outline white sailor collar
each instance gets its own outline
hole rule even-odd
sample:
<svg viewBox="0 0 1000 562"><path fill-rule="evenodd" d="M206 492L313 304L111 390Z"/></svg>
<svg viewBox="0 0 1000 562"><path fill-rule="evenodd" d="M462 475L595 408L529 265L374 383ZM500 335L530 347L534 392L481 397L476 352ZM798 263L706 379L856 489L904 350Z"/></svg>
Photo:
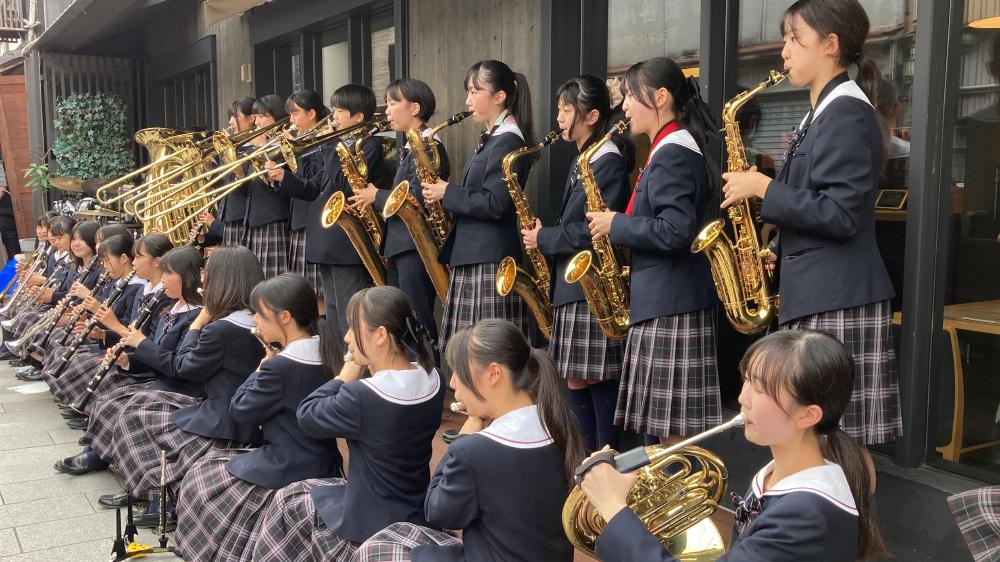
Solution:
<svg viewBox="0 0 1000 562"><path fill-rule="evenodd" d="M616 154L620 156L621 153L618 147L613 141L609 140L602 145L591 157L589 161L592 164L602 157L608 154Z"/></svg>
<svg viewBox="0 0 1000 562"><path fill-rule="evenodd" d="M827 107L836 99L840 97L849 97L861 100L870 106L872 106L871 102L855 81L849 80L838 85L827 95L824 98L815 109L813 113L813 120L819 117L823 110ZM805 125L806 115L800 124L800 128Z"/></svg>
<svg viewBox="0 0 1000 562"><path fill-rule="evenodd" d="M515 448L524 449L539 448L553 443L553 439L549 435L541 419L536 404L516 409L497 418L485 429L477 433L502 445Z"/></svg>
<svg viewBox="0 0 1000 562"><path fill-rule="evenodd" d="M498 118L494 126L491 136L495 136L506 133L513 133L523 140L524 140L524 135L517 122L514 117L505 110Z"/></svg>
<svg viewBox="0 0 1000 562"><path fill-rule="evenodd" d="M649 157L650 161L655 153L666 145L671 144L678 145L688 149L700 155L703 155L694 138L686 129L681 128L665 136L662 141L652 148Z"/></svg>
<svg viewBox="0 0 1000 562"><path fill-rule="evenodd" d="M220 320L231 323L247 330L250 330L254 325L251 312L245 309L235 311L224 317Z"/></svg>
<svg viewBox="0 0 1000 562"><path fill-rule="evenodd" d="M298 363L309 365L321 365L322 361L320 353L320 343L318 335L312 337L294 341L285 346L277 355L283 357Z"/></svg>
<svg viewBox="0 0 1000 562"><path fill-rule="evenodd" d="M432 128L425 128L421 133L421 137L425 140L428 140ZM440 135L435 134L433 139L437 142L442 142ZM409 149L411 148L411 144L408 140L404 147L404 148Z"/></svg>
<svg viewBox="0 0 1000 562"><path fill-rule="evenodd" d="M188 303L181 303L181 301L176 301L169 312L169 314L175 315L185 313L203 308L199 305L192 305Z"/></svg>
<svg viewBox="0 0 1000 562"><path fill-rule="evenodd" d="M765 477L773 470L773 460L756 474L752 482L753 493L759 498L770 496L779 496L794 492L804 492L816 495L828 501L835 506L857 517L858 512L855 502L845 475L841 467L837 464L826 460L824 466L813 467L799 472L787 477L776 483L766 492L762 491Z"/></svg>
<svg viewBox="0 0 1000 562"><path fill-rule="evenodd" d="M149 282L137 276L133 275L129 280L127 284L130 285L141 285L145 288Z"/></svg>
<svg viewBox="0 0 1000 562"><path fill-rule="evenodd" d="M392 403L404 405L412 405L422 403L433 398L438 392L440 388L440 377L435 368L429 374L420 366L415 365L413 369L405 370L383 370L366 379L360 381L374 391L378 397Z"/></svg>
<svg viewBox="0 0 1000 562"><path fill-rule="evenodd" d="M153 293L162 289L163 288L162 281L156 284L151 286L147 281L144 287L144 295L149 295L147 294Z"/></svg>

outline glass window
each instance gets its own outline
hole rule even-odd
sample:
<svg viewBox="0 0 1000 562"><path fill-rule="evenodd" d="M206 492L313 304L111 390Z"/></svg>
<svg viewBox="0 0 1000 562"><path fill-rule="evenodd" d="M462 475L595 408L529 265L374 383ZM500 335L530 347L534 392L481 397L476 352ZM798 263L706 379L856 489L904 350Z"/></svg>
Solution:
<svg viewBox="0 0 1000 562"><path fill-rule="evenodd" d="M322 47L322 56L323 98L327 103L331 99L333 92L338 88L349 83L349 50L347 41L342 41Z"/></svg>
<svg viewBox="0 0 1000 562"><path fill-rule="evenodd" d="M947 201L949 218L946 242L939 245L947 270L942 326L939 336L939 367L932 380L936 387L933 393L931 418L934 422L930 436L932 462L961 471L974 470L981 478L997 480L1000 475L1000 387L996 383L997 368L1000 364L1000 262L1000 99L1000 29L993 27L979 28L982 19L1000 16L1000 11L995 2L970 0L965 3L964 22L960 39L955 40L959 61L957 99L951 106L956 109L950 181L938 188L948 191Z"/></svg>
<svg viewBox="0 0 1000 562"><path fill-rule="evenodd" d="M378 20L374 20L373 31L371 36L372 68L372 87L378 99L382 99L385 89L394 78L395 68L395 29L392 24L390 11L388 22L389 26L378 29Z"/></svg>
<svg viewBox="0 0 1000 562"><path fill-rule="evenodd" d="M635 62L657 56L668 56L683 66L697 65L700 35L700 18L701 2L693 0L661 1L634 0L609 0L608 35L609 39L608 52L609 75L619 74Z"/></svg>

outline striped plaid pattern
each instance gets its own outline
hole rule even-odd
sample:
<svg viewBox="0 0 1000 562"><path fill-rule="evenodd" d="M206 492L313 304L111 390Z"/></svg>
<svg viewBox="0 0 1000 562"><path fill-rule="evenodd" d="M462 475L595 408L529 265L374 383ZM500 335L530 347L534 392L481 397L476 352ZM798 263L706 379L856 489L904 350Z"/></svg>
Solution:
<svg viewBox="0 0 1000 562"><path fill-rule="evenodd" d="M1000 486L988 486L952 495L947 499L949 507L955 519L961 533L967 544L975 562L993 562L1000 561Z"/></svg>
<svg viewBox="0 0 1000 562"><path fill-rule="evenodd" d="M223 224L222 245L246 245L246 239L247 230L242 221L233 221L231 222L226 222Z"/></svg>
<svg viewBox="0 0 1000 562"><path fill-rule="evenodd" d="M323 290L322 281L319 270L317 265L306 260L306 229L291 231L290 236L290 249L288 259L288 270L303 276L318 295L323 295Z"/></svg>
<svg viewBox="0 0 1000 562"><path fill-rule="evenodd" d="M101 458L107 459L112 458L112 451L116 449L115 436L121 434L118 425L122 419L122 414L134 395L139 392L147 389L150 383L137 383L113 369L108 376L121 381L115 380L115 388L109 392L100 392L87 404L86 411L89 417L88 427L82 439L85 444L91 445ZM104 381L101 386L110 385L113 381Z"/></svg>
<svg viewBox="0 0 1000 562"><path fill-rule="evenodd" d="M436 545L445 546L462 544L461 540L444 532L405 522L401 522L393 524L372 536L359 547L351 562L410 562L410 551L417 546L426 545Z"/></svg>
<svg viewBox="0 0 1000 562"><path fill-rule="evenodd" d="M33 325L40 320L43 315L52 307L48 305L44 305L36 310L28 311L22 314L16 323L12 331L15 337L7 341L10 341L21 336L28 327Z"/></svg>
<svg viewBox="0 0 1000 562"><path fill-rule="evenodd" d="M181 484L177 499L178 525L175 538L186 560L250 561L257 537L257 525L261 514L269 504L277 491L242 480L231 474L226 467L227 462L243 451L233 449L216 449L210 451L188 471Z"/></svg>
<svg viewBox="0 0 1000 562"><path fill-rule="evenodd" d="M289 224L287 220L281 220L257 227L249 227L246 234L246 245L258 259L266 279L287 271L289 251Z"/></svg>
<svg viewBox="0 0 1000 562"><path fill-rule="evenodd" d="M714 322L711 308L698 311L648 320L630 327L625 348L624 367L615 415L615 425L662 437L693 435L721 423L720 391L718 379Z"/></svg>
<svg viewBox="0 0 1000 562"><path fill-rule="evenodd" d="M842 430L864 445L890 443L903 432L892 330L892 313L890 301L883 301L852 308L821 313L794 320L781 325L781 329L809 329L827 333L846 345L854 356L855 362L854 388L850 402L841 419Z"/></svg>
<svg viewBox="0 0 1000 562"><path fill-rule="evenodd" d="M97 352L78 351L67 363L60 377L55 379L50 375L45 375L45 379L56 398L61 402L67 404L73 403L81 397L105 354Z"/></svg>
<svg viewBox="0 0 1000 562"><path fill-rule="evenodd" d="M253 562L308 562L321 560L348 561L354 553L358 545L337 536L327 528L324 521L319 517L310 493L313 488L330 485L345 485L346 481L342 478L307 479L288 485L277 492L258 524L257 539L252 558Z"/></svg>
<svg viewBox="0 0 1000 562"><path fill-rule="evenodd" d="M500 318L508 320L517 325L533 344L540 344L542 340L528 307L514 291L506 297L501 297L496 293L495 282L498 263L483 263L454 267L450 272L448 294L444 305L439 349L444 350L449 338L462 328L470 326L481 320L489 318Z"/></svg>
<svg viewBox="0 0 1000 562"><path fill-rule="evenodd" d="M618 379L621 375L624 353L624 338L616 340L607 338L599 326L585 301L578 301L561 306L554 309L552 332L548 350L552 355L559 373L563 378L598 381Z"/></svg>

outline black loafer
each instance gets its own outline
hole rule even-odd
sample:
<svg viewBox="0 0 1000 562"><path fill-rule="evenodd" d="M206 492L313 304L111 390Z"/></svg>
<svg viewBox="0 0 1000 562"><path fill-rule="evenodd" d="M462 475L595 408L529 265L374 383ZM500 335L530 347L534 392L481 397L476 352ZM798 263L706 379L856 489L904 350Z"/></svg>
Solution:
<svg viewBox="0 0 1000 562"><path fill-rule="evenodd" d="M24 374L23 380L28 381L41 381L44 377L42 371L39 369L35 369L37 370L32 371L25 375Z"/></svg>
<svg viewBox="0 0 1000 562"><path fill-rule="evenodd" d="M89 422L89 416L82 416L71 419L66 422L66 425L71 429L86 430L88 426Z"/></svg>
<svg viewBox="0 0 1000 562"><path fill-rule="evenodd" d="M99 497L98 502L101 506L110 509L127 508L129 495L125 492L119 492L121 493L103 495ZM134 497L132 499L132 505L136 507L140 503L149 503Z"/></svg>
<svg viewBox="0 0 1000 562"><path fill-rule="evenodd" d="M91 467L87 453L80 453L80 454L57 461L54 466L54 469L63 473L76 476L85 474L99 470L95 467Z"/></svg>
<svg viewBox="0 0 1000 562"><path fill-rule="evenodd" d="M157 529L160 524L160 517L159 513L146 513L134 518L135 527ZM177 521L176 513L168 511L166 515L166 523L164 532L171 532L176 529Z"/></svg>
<svg viewBox="0 0 1000 562"><path fill-rule="evenodd" d="M82 416L82 415L70 409L64 409L60 411L60 414L63 418L68 420L77 418Z"/></svg>

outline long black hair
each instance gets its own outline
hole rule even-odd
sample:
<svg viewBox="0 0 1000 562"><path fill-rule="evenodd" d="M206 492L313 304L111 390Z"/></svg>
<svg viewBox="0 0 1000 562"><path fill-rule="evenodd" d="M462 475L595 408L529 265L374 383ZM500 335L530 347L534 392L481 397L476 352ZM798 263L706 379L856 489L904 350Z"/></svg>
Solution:
<svg viewBox="0 0 1000 562"><path fill-rule="evenodd" d="M288 311L296 325L301 329L309 330L311 325L318 322L321 361L328 377L332 378L338 374L343 366L343 345L334 328L325 320L319 319L316 294L305 278L297 273L286 272L264 280L253 289L250 296L251 310L259 313L263 310L267 310L275 316L283 310Z"/></svg>
<svg viewBox="0 0 1000 562"><path fill-rule="evenodd" d="M572 487L574 470L585 457L584 444L577 428L576 421L566 402L555 365L547 352L539 349L532 348L519 329L510 321L499 319L487 319L458 331L447 343L446 358L454 373L459 379L477 398L483 399L477 388L472 366L483 368L492 363L499 363L511 373L514 390L527 392L537 406L546 430L564 459L564 469L567 485Z"/></svg>
<svg viewBox="0 0 1000 562"><path fill-rule="evenodd" d="M585 74L569 80L561 85L556 92L557 101L574 107L576 122L580 121L591 111L596 110L600 114L593 128L593 133L580 149L583 150L607 133L614 122L616 116L616 109L611 108L611 97L610 92L605 81L593 75ZM616 134L612 138L625 160L627 170L631 170L635 162L635 151L633 143L625 136Z"/></svg>
<svg viewBox="0 0 1000 562"><path fill-rule="evenodd" d="M284 101L278 96L274 94L268 94L257 99L254 103L252 109L252 114L268 115L277 121L288 116L285 108Z"/></svg>
<svg viewBox="0 0 1000 562"><path fill-rule="evenodd" d="M855 369L853 357L843 344L827 334L805 330L782 330L768 335L752 344L740 363L740 371L745 384L751 381L760 385L765 394L781 406L779 398L783 389L797 405L818 405L823 412L822 419L812 428L821 438L823 456L841 467L847 479L859 513L859 534L857 554L860 559L879 554L885 554L885 550L877 524L872 494L873 486L860 446L840 428L840 420L851 399L854 386Z"/></svg>
<svg viewBox="0 0 1000 562"><path fill-rule="evenodd" d="M144 254L152 258L161 258L169 251L174 248L172 242L164 235L157 233L153 233L138 238L135 242L134 253L138 254L140 251Z"/></svg>
<svg viewBox="0 0 1000 562"><path fill-rule="evenodd" d="M416 317L406 295L398 288L386 285L362 289L354 294L348 302L346 315L348 324L355 335L355 344L361 353L365 353L361 334L365 325L370 329L385 327L396 350L401 353L410 361L418 364L429 374L434 368L434 363L429 334Z"/></svg>
<svg viewBox="0 0 1000 562"><path fill-rule="evenodd" d="M680 125L691 134L702 153L710 189L714 191L719 188L721 178L717 156L713 151L708 150L707 144L709 136L715 136L718 129L707 104L701 97L699 84L695 78L685 78L682 70L674 61L667 57L655 57L632 65L624 74L621 81L621 92L623 96L630 93L638 103L648 108L653 108L655 91L665 87L671 94L673 100L671 109Z"/></svg>
<svg viewBox="0 0 1000 562"><path fill-rule="evenodd" d="M86 243L91 252L92 256L96 256L96 234L100 227L98 223L91 221L82 221L73 226L71 237L76 235L82 241ZM83 260L74 254L74 258L78 266L85 265Z"/></svg>
<svg viewBox="0 0 1000 562"><path fill-rule="evenodd" d="M218 320L234 312L250 309L250 295L253 289L264 277L260 264L256 256L246 246L218 246L212 253L205 268L205 279L203 297L205 307L212 321Z"/></svg>
<svg viewBox="0 0 1000 562"><path fill-rule="evenodd" d="M881 73L876 62L865 54L864 47L870 28L870 21L865 10L857 0L798 0L786 9L778 27L783 37L793 17L799 17L822 37L836 33L839 43L839 65L847 69L852 64L858 65L858 73L855 81L873 104L878 103L882 81Z"/></svg>
<svg viewBox="0 0 1000 562"><path fill-rule="evenodd" d="M232 102L227 113L229 117L236 117L238 113L246 117L250 117L253 113L255 101L254 97L243 97L245 98L238 99Z"/></svg>
<svg viewBox="0 0 1000 562"><path fill-rule="evenodd" d="M203 264L202 253L190 246L180 246L166 252L161 259L161 267L163 271L178 275L182 280L181 290L183 299L189 305L202 305L202 296L198 290L201 284L201 268Z"/></svg>
<svg viewBox="0 0 1000 562"><path fill-rule="evenodd" d="M322 97L313 90L304 89L296 92L289 96L285 103L285 110L290 112L292 104L307 112L311 110L315 111L315 120L318 122L329 114L329 110L323 103Z"/></svg>
<svg viewBox="0 0 1000 562"><path fill-rule="evenodd" d="M107 259L114 258L124 255L128 257L131 262L134 258L134 242L130 234L127 235L119 234L103 238L98 251L99 257Z"/></svg>
<svg viewBox="0 0 1000 562"><path fill-rule="evenodd" d="M533 114L530 90L527 78L523 74L514 72L508 65L500 61L491 59L478 62L471 66L467 72L465 80L465 86L467 91L473 88L486 90L493 94L503 91L506 95L503 106L515 119L524 137L525 143L529 146L536 144L533 121Z"/></svg>

